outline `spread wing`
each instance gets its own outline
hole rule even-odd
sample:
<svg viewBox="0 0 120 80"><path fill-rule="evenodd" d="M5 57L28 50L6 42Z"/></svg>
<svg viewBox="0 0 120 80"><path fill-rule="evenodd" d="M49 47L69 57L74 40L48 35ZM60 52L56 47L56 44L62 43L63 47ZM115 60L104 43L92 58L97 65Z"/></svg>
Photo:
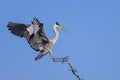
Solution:
<svg viewBox="0 0 120 80"><path fill-rule="evenodd" d="M33 29L34 27L34 35L38 34L40 39L44 41L42 42L46 41L44 42L49 42L49 40L46 35L44 30L43 23L40 23L40 22L35 16L32 21L33 26L34 25Z"/></svg>
<svg viewBox="0 0 120 80"><path fill-rule="evenodd" d="M44 23L41 23L35 16L32 21L31 20L33 27L34 31L33 29L33 34L30 36L29 43L34 50L39 51L43 51L45 48L47 44L48 46L50 42L46 35L44 31L43 24Z"/></svg>
<svg viewBox="0 0 120 80"><path fill-rule="evenodd" d="M22 37L24 37L24 32L27 30L25 29L29 27L28 26L24 24L20 23L9 22L7 26L8 28L8 30L12 31L10 32L17 36Z"/></svg>
<svg viewBox="0 0 120 80"><path fill-rule="evenodd" d="M20 23L9 22L7 26L8 28L8 30L12 31L10 32L17 36L26 38L26 39L32 48L37 51L41 51L45 49L46 45L49 45L50 43L50 42L46 35L44 31L43 24L39 22L37 18L35 16L32 21L32 24L31 25L27 25Z"/></svg>

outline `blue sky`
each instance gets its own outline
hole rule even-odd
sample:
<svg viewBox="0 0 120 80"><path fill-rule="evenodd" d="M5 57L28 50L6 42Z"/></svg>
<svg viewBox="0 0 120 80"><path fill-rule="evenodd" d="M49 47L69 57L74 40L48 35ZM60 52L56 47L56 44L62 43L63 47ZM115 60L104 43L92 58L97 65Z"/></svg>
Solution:
<svg viewBox="0 0 120 80"><path fill-rule="evenodd" d="M73 76L71 72L69 72L69 68L67 64L56 63L52 62L51 57L47 55L38 61L34 61L34 59L38 54L40 52L34 52L28 44L24 38L23 39L13 35L8 31L6 26L9 21L25 23L25 24L29 24L33 17L36 16L40 21L44 23L46 33L49 38L53 38L54 37L54 33L52 31L52 27L56 21L57 21L68 30L69 30L69 32L59 31L60 34L58 42L54 46L52 50L55 57L71 56L70 57L70 61L73 66L78 70L79 75L84 76L84 80L120 80L120 76L119 78L120 72L120 1L118 0L1 0L0 3L0 37L1 35L0 48L1 52L0 53L0 80L41 80L39 79L46 80L78 80Z"/></svg>

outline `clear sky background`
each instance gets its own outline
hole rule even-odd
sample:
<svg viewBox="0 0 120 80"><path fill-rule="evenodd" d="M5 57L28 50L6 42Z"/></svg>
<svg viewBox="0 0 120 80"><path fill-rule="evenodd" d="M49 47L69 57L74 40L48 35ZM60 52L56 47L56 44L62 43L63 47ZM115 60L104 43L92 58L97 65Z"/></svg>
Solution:
<svg viewBox="0 0 120 80"><path fill-rule="evenodd" d="M54 37L54 33L52 31L52 27L56 21L57 21L68 30L69 30L69 32L59 31L60 34L59 39L52 49L53 53L55 57L59 57L70 56L70 60L69 60L73 66L77 69L80 76L84 76L84 80L120 80L120 0L1 0L0 3L0 37L1 35L0 42L0 80L77 80L77 78L73 76L71 72L69 72L69 66L65 63L66 64L56 63L52 62L51 57L48 55L44 56L43 58L38 61L34 61L34 59L39 53L40 52L35 52L29 45L24 38L20 38L16 36L15 36L8 31L6 26L9 21L18 22L24 23L27 24L31 23L32 18L35 16L42 22L44 23L46 33L48 37L52 39Z"/></svg>

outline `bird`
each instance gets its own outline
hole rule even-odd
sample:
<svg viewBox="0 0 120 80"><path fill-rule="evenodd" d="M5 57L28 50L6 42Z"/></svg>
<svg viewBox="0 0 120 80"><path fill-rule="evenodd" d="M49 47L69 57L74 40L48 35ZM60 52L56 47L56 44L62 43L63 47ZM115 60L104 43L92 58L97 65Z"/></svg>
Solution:
<svg viewBox="0 0 120 80"><path fill-rule="evenodd" d="M43 23L39 21L36 17L33 17L32 22L31 20L31 24L27 24L14 22L8 22L7 27L9 31L13 34L22 38L25 38L29 44L32 48L33 49L36 51L37 51L41 52L35 57L35 60L39 60L40 59L47 54L49 54L51 57L53 62L66 62L68 61L68 57L70 56L68 56L61 58L55 58L52 53L52 50L51 49L53 45L57 42L59 36L59 32L56 30L59 29L65 31L65 30L57 21L53 26L53 32L55 33L55 37L54 38L50 40L46 35L45 30L44 32L44 27Z"/></svg>

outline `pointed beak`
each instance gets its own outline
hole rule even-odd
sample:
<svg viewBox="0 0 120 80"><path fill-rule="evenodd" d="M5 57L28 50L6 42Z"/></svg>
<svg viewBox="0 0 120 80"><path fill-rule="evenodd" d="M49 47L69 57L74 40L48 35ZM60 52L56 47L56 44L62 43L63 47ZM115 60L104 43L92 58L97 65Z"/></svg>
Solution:
<svg viewBox="0 0 120 80"><path fill-rule="evenodd" d="M61 26L59 26L60 30L66 30Z"/></svg>
<svg viewBox="0 0 120 80"><path fill-rule="evenodd" d="M59 29L67 32L69 30L67 30L61 26L59 26Z"/></svg>
<svg viewBox="0 0 120 80"><path fill-rule="evenodd" d="M67 31L66 29L61 26L57 21L56 24L60 30Z"/></svg>

